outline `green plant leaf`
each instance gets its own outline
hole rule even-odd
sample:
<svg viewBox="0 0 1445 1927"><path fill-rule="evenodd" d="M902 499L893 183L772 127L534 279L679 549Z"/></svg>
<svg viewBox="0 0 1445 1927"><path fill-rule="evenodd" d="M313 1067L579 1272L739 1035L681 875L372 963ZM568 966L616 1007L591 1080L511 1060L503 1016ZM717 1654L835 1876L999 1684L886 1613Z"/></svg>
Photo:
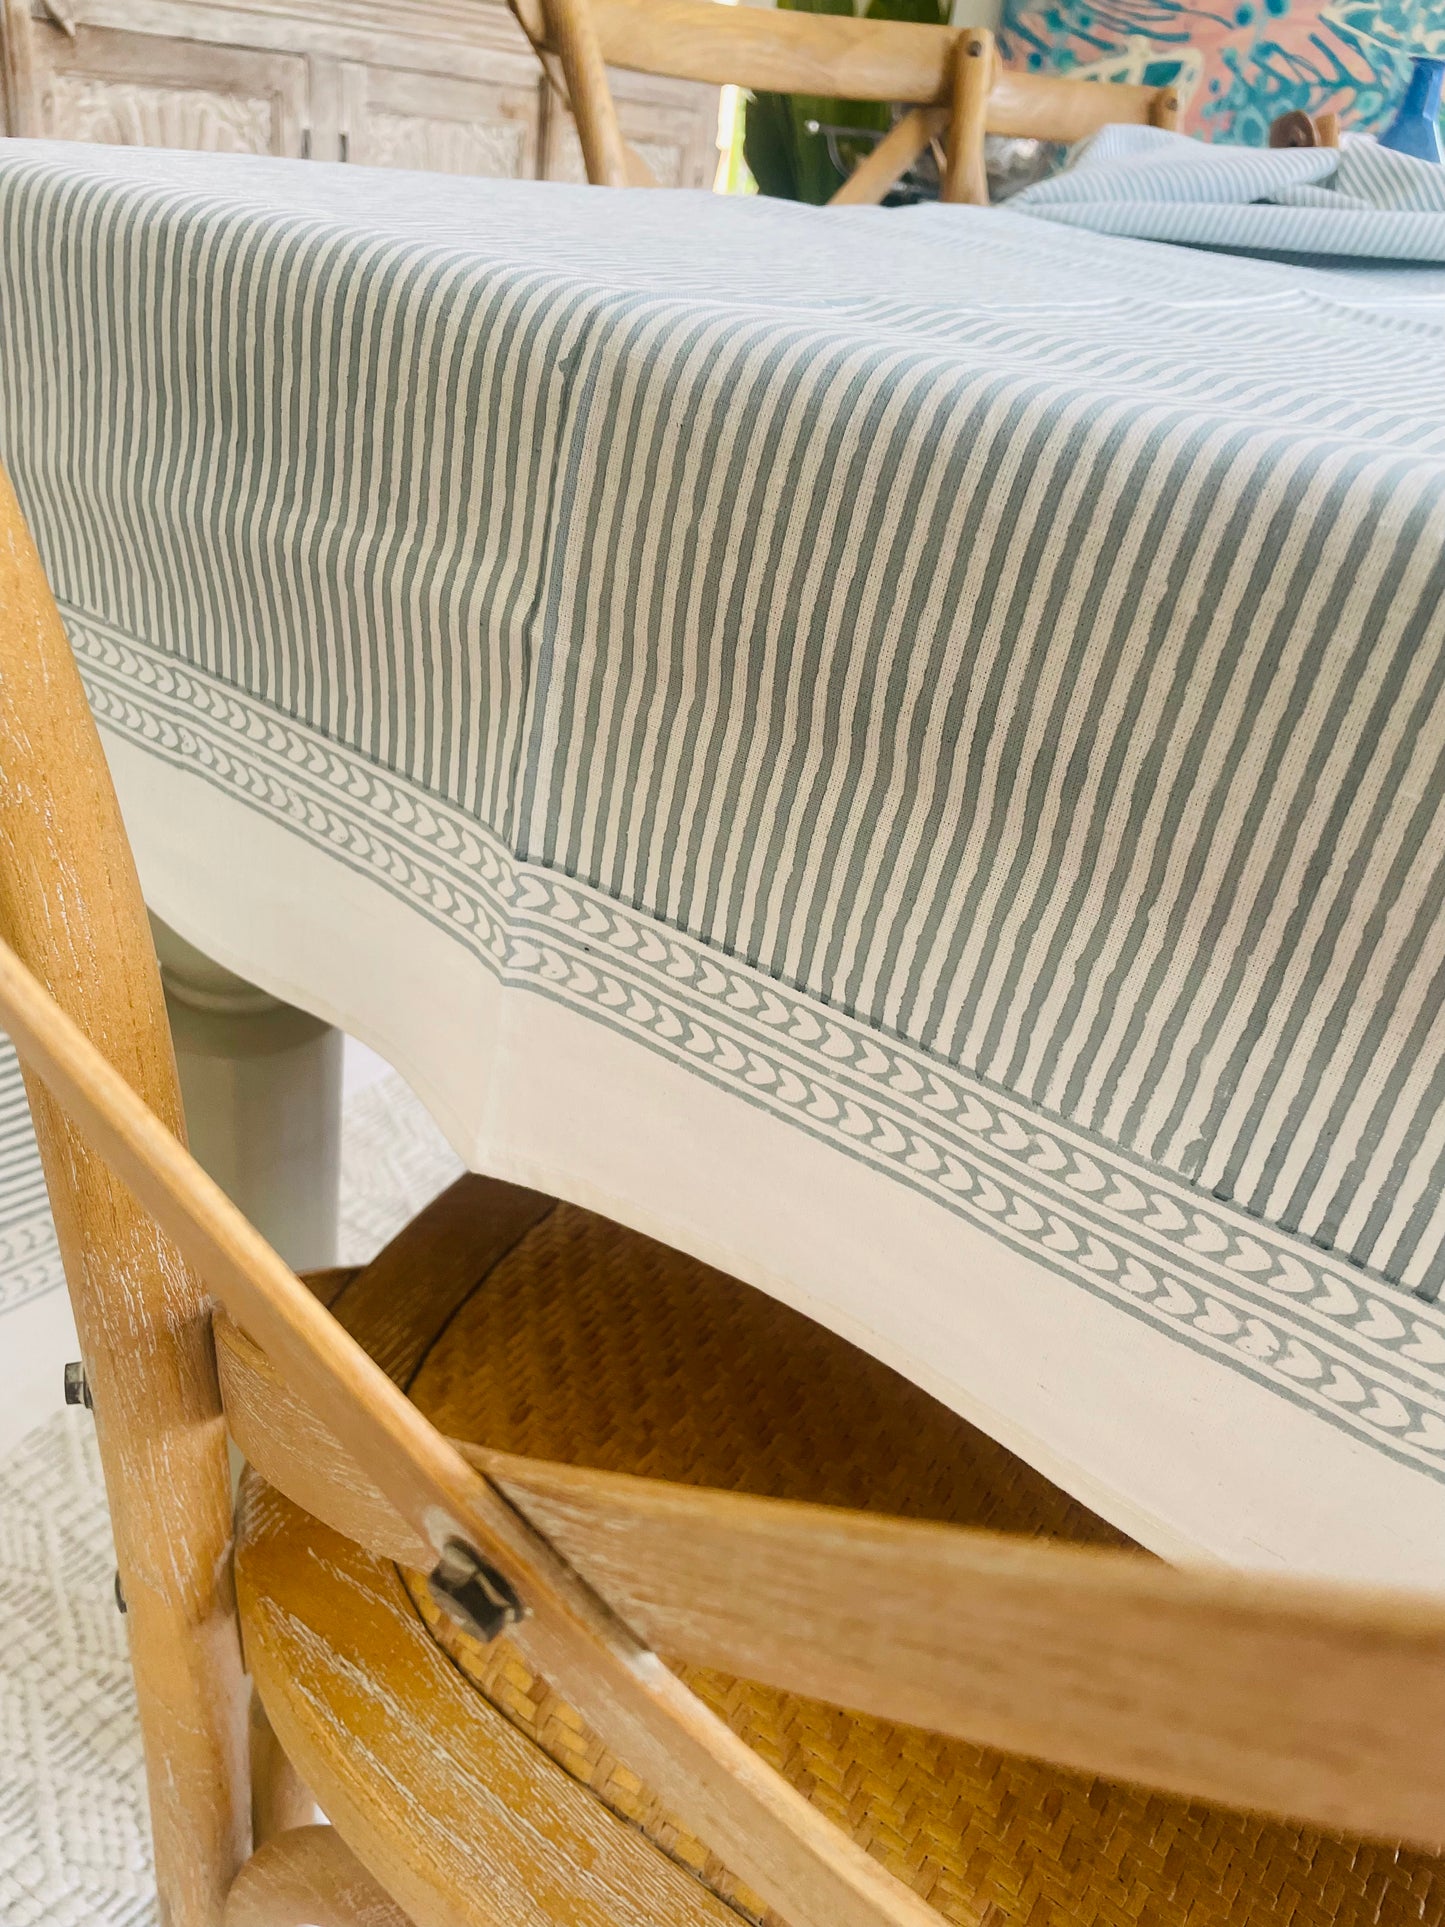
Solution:
<svg viewBox="0 0 1445 1927"><path fill-rule="evenodd" d="M797 200L801 198L796 156L796 140L789 96L773 93L761 93L748 96L743 108L744 118L743 148L745 161L762 195Z"/></svg>
<svg viewBox="0 0 1445 1927"><path fill-rule="evenodd" d="M870 0L864 15L867 19L910 22L934 26L948 25L951 7L939 5L939 0Z"/></svg>

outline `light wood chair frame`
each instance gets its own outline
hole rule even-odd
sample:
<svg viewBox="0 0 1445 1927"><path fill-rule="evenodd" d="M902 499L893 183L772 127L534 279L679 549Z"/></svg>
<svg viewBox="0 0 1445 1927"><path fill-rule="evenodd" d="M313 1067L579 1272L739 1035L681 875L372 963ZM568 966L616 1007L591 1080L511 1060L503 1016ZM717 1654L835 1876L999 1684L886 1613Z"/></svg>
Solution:
<svg viewBox="0 0 1445 1927"><path fill-rule="evenodd" d="M888 1718L1156 1787L1436 1849L1445 1848L1445 1602L1213 1571L1177 1571L1147 1559L515 1460L444 1439L188 1156L162 992L135 870L96 730L43 570L8 484L0 475L0 1019L21 1055L94 1402L144 1735L162 1915L169 1927L361 1927L404 1918L337 1832L304 1825L305 1807L276 1761L253 1789L232 1551L227 1425L262 1478L376 1556L431 1571L440 1593L481 1637L502 1628L626 1764L795 1927L936 1927L937 1916L708 1712L656 1655L661 1651Z"/></svg>
<svg viewBox="0 0 1445 1927"><path fill-rule="evenodd" d="M615 187L656 183L624 138L606 72L609 67L754 90L809 94L906 106L908 110L833 197L831 205L877 204L932 142L946 138L940 197L947 202L988 205L984 139L989 133L1073 144L1113 122L1175 127L1180 105L1177 89L1015 73L1001 66L992 32L720 4L714 0L512 0L513 10L557 89L573 111L590 183Z"/></svg>

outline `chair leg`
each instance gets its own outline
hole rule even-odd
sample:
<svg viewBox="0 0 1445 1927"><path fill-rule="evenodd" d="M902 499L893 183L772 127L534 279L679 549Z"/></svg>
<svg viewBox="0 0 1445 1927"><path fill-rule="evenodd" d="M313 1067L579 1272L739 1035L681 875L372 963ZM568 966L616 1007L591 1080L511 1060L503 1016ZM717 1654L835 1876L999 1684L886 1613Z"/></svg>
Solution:
<svg viewBox="0 0 1445 1927"><path fill-rule="evenodd" d="M367 1873L332 1826L309 1825L281 1834L251 1857L234 1882L224 1915L224 1927L412 1927L408 1918Z"/></svg>
<svg viewBox="0 0 1445 1927"><path fill-rule="evenodd" d="M29 5L23 0L0 0L0 102L7 110L9 133L13 136L40 136L43 131L33 49L34 36Z"/></svg>
<svg viewBox="0 0 1445 1927"><path fill-rule="evenodd" d="M123 1609L144 1749L157 1888L164 1927L219 1927L229 1887L248 1850L250 1829L246 1735L246 1700L231 1567L233 1525L231 1485L210 1328L198 1286L119 1194L120 1185L71 1150L73 1165L93 1181L84 1202L98 1211L109 1204L115 1226L110 1250L97 1258L81 1241L63 1192L55 1210L94 1411L117 1560L117 1602ZM41 1145L53 1154L68 1129L43 1093L31 1090ZM137 1312L129 1321L107 1303L95 1276L106 1263L131 1289Z"/></svg>
<svg viewBox="0 0 1445 1927"><path fill-rule="evenodd" d="M93 1406L120 1577L145 1755L161 1914L168 1927L217 1927L250 1832L243 1679L231 1567L233 1524L229 1468L206 1292L119 1177L70 1122L62 1105L28 1069L27 1087ZM170 1131L184 1130L162 990L138 882L90 708L39 560L8 482L0 473L0 728L5 768L0 791L0 930L124 1080ZM7 0L7 23L29 11Z"/></svg>
<svg viewBox="0 0 1445 1927"><path fill-rule="evenodd" d="M561 64L590 183L623 188L629 184L626 152L595 25L587 0L543 0L544 15Z"/></svg>
<svg viewBox="0 0 1445 1927"><path fill-rule="evenodd" d="M984 29L969 29L959 34L954 53L950 123L941 199L946 202L986 206L989 200L985 162L985 137L988 100L993 81L994 43L992 34Z"/></svg>
<svg viewBox="0 0 1445 1927"><path fill-rule="evenodd" d="M310 1826L316 1819L317 1808L314 1796L283 1750L253 1684L250 1717L250 1740L252 1827L254 1847L258 1850L285 1832Z"/></svg>
<svg viewBox="0 0 1445 1927"><path fill-rule="evenodd" d="M95 1375L101 1451L116 1545L119 1596L123 1601L145 1753L158 1894L165 1927L220 1927L226 1894L248 1844L245 1692L231 1578L230 1480L220 1409L211 1416L202 1408L217 1401L210 1357L187 1360L198 1382L178 1387L136 1359L111 1355ZM86 1360L94 1362L101 1346L80 1319ZM125 1388L120 1397L102 1397L119 1384Z"/></svg>

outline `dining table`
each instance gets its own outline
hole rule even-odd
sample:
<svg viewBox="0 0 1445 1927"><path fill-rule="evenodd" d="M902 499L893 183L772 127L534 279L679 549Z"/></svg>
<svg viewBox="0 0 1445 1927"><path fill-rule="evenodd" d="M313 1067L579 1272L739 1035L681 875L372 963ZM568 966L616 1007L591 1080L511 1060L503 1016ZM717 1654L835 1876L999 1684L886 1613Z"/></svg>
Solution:
<svg viewBox="0 0 1445 1927"><path fill-rule="evenodd" d="M12 139L0 144L0 449L44 558L106 747L149 905L186 943L276 999L370 1044L408 1079L467 1166L575 1201L716 1265L875 1353L1162 1556L1439 1588L1445 1578L1445 284L1440 269L1263 259L1094 232L998 206L821 209L745 196L613 190Z"/></svg>

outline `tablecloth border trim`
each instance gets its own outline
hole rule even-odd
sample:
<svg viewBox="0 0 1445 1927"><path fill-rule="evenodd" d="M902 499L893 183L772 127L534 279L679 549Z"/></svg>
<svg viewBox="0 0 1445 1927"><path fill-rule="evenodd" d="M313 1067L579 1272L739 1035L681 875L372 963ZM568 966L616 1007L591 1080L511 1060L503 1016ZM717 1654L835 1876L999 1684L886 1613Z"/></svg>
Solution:
<svg viewBox="0 0 1445 1927"><path fill-rule="evenodd" d="M47 1203L27 1216L0 1228L0 1317L63 1287L65 1280L56 1234Z"/></svg>
<svg viewBox="0 0 1445 1927"><path fill-rule="evenodd" d="M499 978L578 1009L826 1144L900 1180L1030 1259L1417 1470L1445 1482L1445 1374L1445 1313L1413 1293L1262 1222L983 1083L647 916L605 898L582 883L520 861L475 821L412 782L155 647L70 607L69 629L101 723L328 850L461 941ZM771 1050L759 1050L763 1020L779 1033ZM670 998L657 995L661 973L678 976Z"/></svg>

